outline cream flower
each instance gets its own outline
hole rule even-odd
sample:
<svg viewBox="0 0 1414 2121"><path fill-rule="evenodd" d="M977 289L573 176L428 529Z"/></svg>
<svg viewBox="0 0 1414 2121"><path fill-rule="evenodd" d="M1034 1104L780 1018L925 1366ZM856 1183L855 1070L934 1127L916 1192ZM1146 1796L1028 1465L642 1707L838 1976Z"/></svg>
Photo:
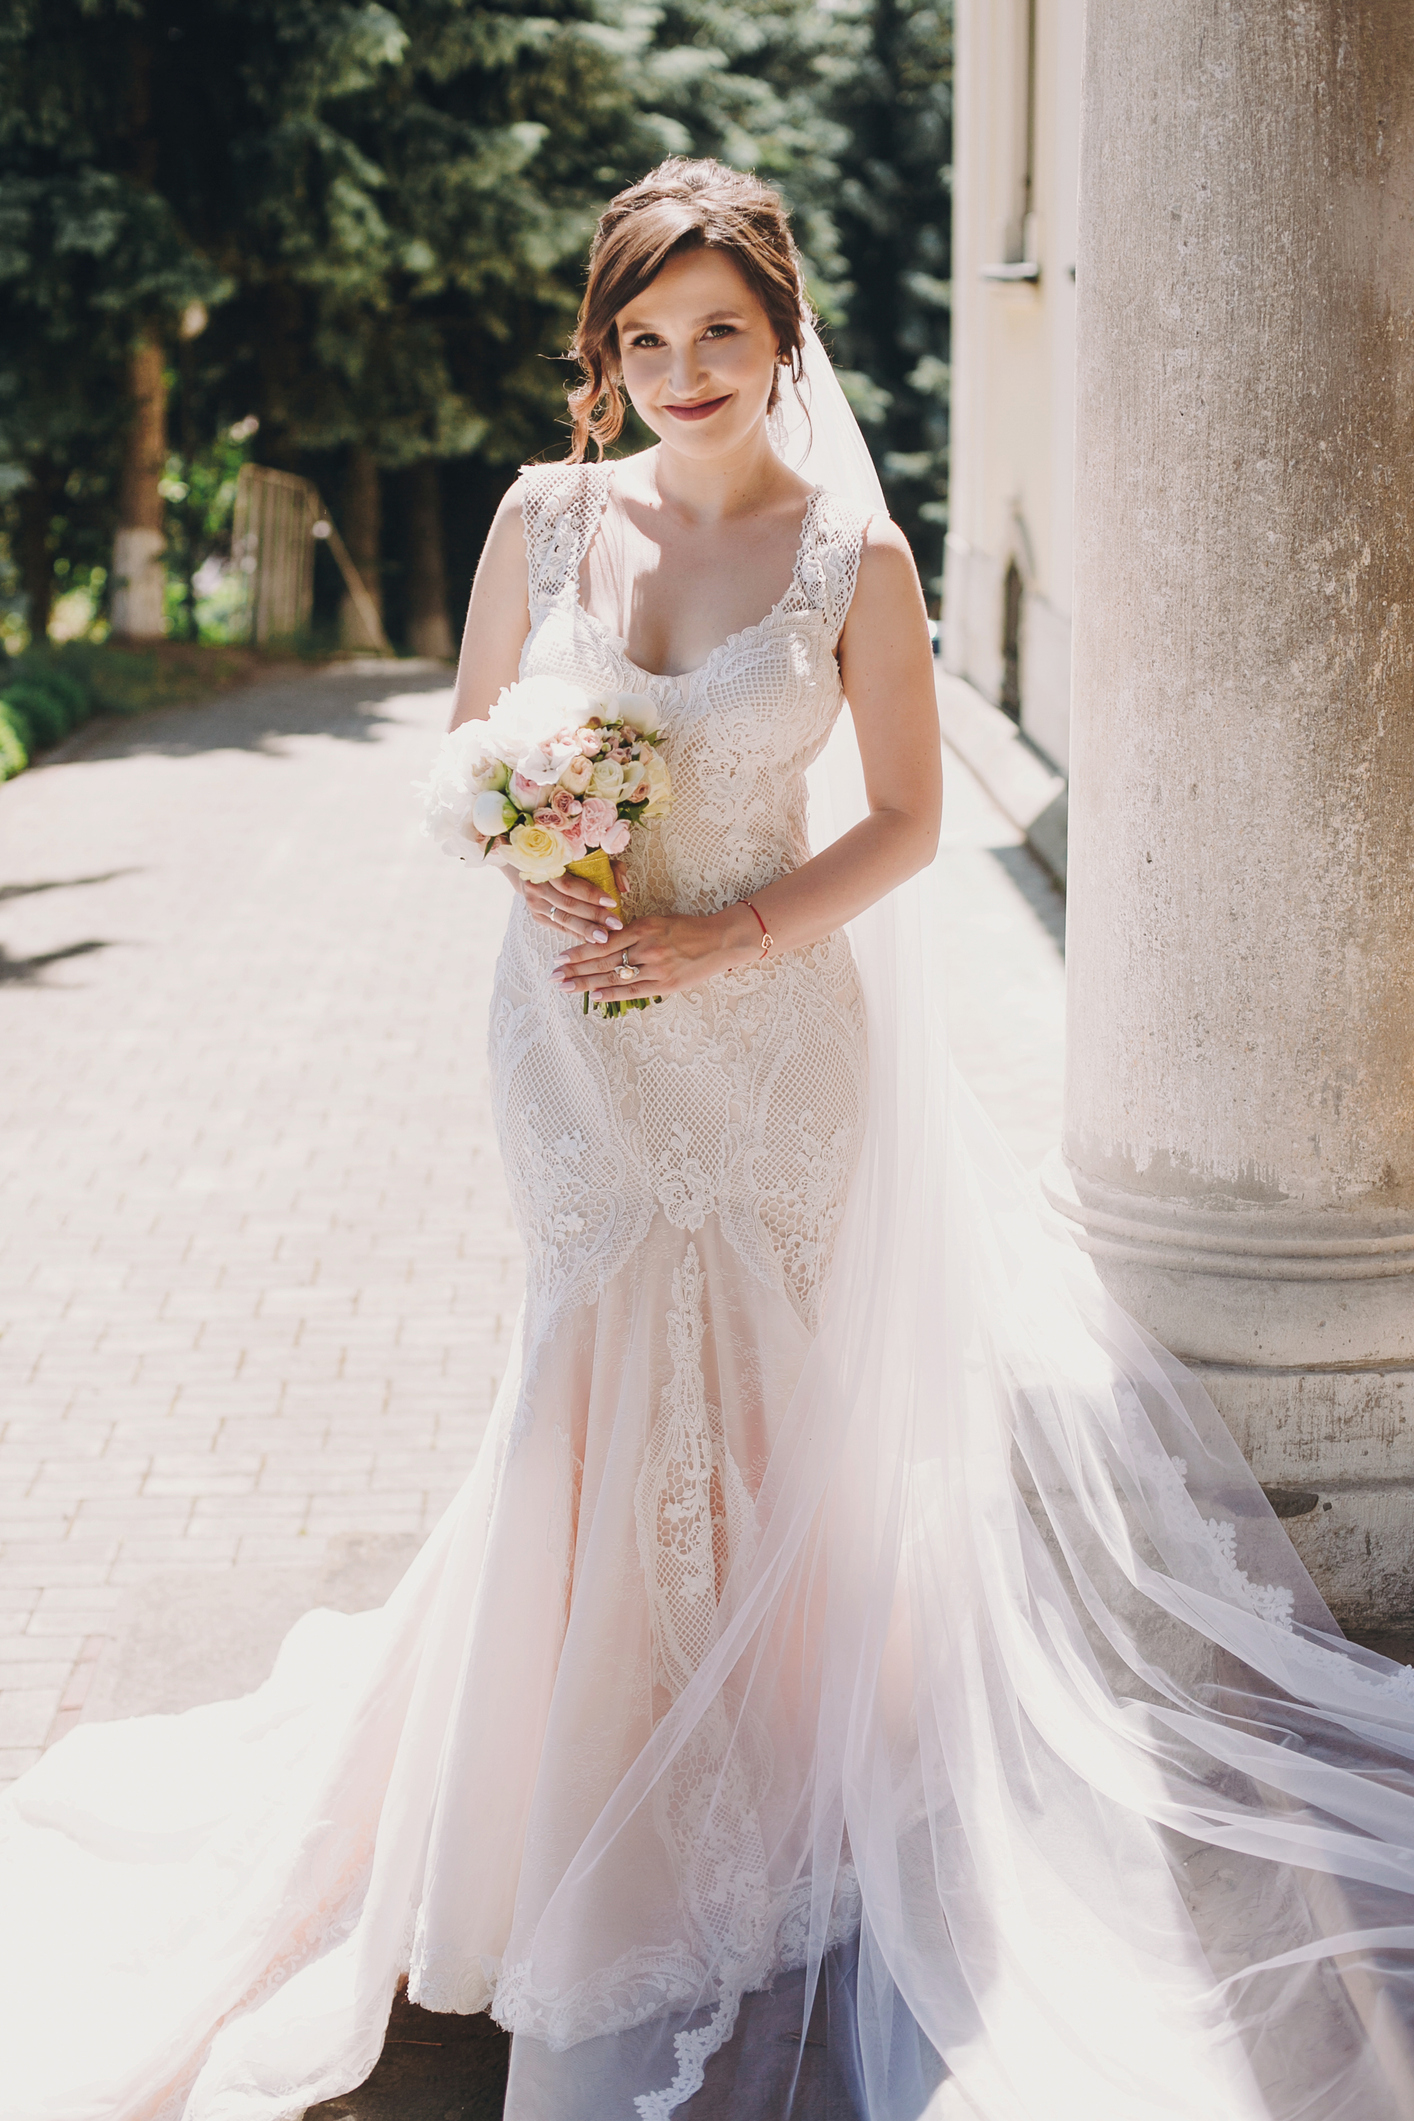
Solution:
<svg viewBox="0 0 1414 2121"><path fill-rule="evenodd" d="M582 795L589 786L594 770L592 759L577 753L562 770L559 779L559 787L575 796Z"/></svg>
<svg viewBox="0 0 1414 2121"><path fill-rule="evenodd" d="M645 818L656 818L667 814L671 803L671 781L666 764L661 755L649 745L645 744L641 748L639 766L647 775L649 786L647 806L643 814Z"/></svg>
<svg viewBox="0 0 1414 2121"><path fill-rule="evenodd" d="M528 820L515 827L509 837L508 855L511 863L527 882L544 883L561 875L574 853L563 833L554 827Z"/></svg>
<svg viewBox="0 0 1414 2121"><path fill-rule="evenodd" d="M641 735L650 736L656 733L658 724L657 710L653 701L641 694L632 692L619 692L609 706L608 719L620 719Z"/></svg>
<svg viewBox="0 0 1414 2121"><path fill-rule="evenodd" d="M624 768L611 758L601 758L595 762L587 791L592 795L612 803L617 801L624 782Z"/></svg>

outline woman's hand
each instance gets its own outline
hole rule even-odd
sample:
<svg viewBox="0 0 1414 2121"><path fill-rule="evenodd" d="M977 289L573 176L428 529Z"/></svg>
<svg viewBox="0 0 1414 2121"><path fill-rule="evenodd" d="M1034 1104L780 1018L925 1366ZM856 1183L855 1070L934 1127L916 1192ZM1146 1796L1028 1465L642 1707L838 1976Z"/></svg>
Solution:
<svg viewBox="0 0 1414 2121"><path fill-rule="evenodd" d="M523 898L534 922L553 931L566 941L598 946L615 940L624 923L613 904L596 883L567 873L546 884L526 882L509 865L502 865L508 878ZM622 895L622 883L615 868L616 885Z"/></svg>
<svg viewBox="0 0 1414 2121"><path fill-rule="evenodd" d="M754 961L760 956L760 931L750 910L741 905L710 916L650 915L633 920L604 947L595 940L566 951L557 962L552 976L562 992L573 995L588 994L593 1001L647 999L698 988L727 969ZM636 971L633 981L623 981L618 976L625 960Z"/></svg>

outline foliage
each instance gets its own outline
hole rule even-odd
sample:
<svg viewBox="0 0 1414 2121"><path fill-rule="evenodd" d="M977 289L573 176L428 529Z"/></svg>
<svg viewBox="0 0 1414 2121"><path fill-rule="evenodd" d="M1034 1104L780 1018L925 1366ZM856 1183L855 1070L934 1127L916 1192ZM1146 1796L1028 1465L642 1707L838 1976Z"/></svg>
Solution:
<svg viewBox="0 0 1414 2121"><path fill-rule="evenodd" d="M9 321L0 362L0 611L19 608L22 540L48 543L59 589L105 581L125 420L125 361L135 334L156 330L168 354L173 446L165 482L173 623L196 632L195 575L225 535L241 448L230 434L258 416L260 461L316 473L334 501L339 452L356 443L389 470L428 458L458 465L469 542L515 464L562 447L564 373L559 360L578 301L586 236L605 197L667 152L714 153L777 181L794 208L814 298L832 329L858 410L872 416L892 501L922 554L935 555L945 447L949 29L943 0L408 0L212 0L196 15L179 0L13 0L0 21L0 293Z"/></svg>
<svg viewBox="0 0 1414 2121"><path fill-rule="evenodd" d="M833 209L851 280L833 350L853 376L855 407L879 461L891 511L910 538L928 589L938 591L946 492L950 283L951 10L937 0L871 0L860 19L865 42L856 62L836 84L831 106L851 139Z"/></svg>

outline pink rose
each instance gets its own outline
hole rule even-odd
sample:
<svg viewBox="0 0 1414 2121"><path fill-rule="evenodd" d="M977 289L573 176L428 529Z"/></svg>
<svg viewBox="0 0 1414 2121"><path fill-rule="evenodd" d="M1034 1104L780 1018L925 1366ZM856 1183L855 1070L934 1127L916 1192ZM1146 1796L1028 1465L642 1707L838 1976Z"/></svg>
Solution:
<svg viewBox="0 0 1414 2121"><path fill-rule="evenodd" d="M602 845L606 836L618 822L616 806L611 802L599 797L588 797L583 801L579 823L586 844L591 847Z"/></svg>
<svg viewBox="0 0 1414 2121"><path fill-rule="evenodd" d="M587 725L576 733L581 754L591 760L598 757L603 748L603 739L601 730Z"/></svg>
<svg viewBox="0 0 1414 2121"><path fill-rule="evenodd" d="M518 770L512 774L509 785L509 793L512 801L523 811L533 811L541 801L543 793L543 784L526 778Z"/></svg>
<svg viewBox="0 0 1414 2121"><path fill-rule="evenodd" d="M561 790L556 790L547 804L534 813L533 823L554 829L565 842L567 860L580 860L586 851L580 814L581 806ZM561 809L561 799L568 805L568 811Z"/></svg>
<svg viewBox="0 0 1414 2121"><path fill-rule="evenodd" d="M611 857L624 853L628 847L630 839L630 824L628 820L616 818L615 822L599 843L603 851Z"/></svg>

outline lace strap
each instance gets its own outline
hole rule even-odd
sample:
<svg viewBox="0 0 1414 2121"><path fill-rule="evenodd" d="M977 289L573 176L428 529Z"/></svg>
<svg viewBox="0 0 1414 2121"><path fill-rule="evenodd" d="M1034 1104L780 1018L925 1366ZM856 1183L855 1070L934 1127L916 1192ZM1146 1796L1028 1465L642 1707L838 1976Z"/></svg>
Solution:
<svg viewBox="0 0 1414 2121"><path fill-rule="evenodd" d="M607 498L607 467L597 464L552 463L521 468L523 529L529 570L529 599L532 613L556 601L575 581Z"/></svg>
<svg viewBox="0 0 1414 2121"><path fill-rule="evenodd" d="M811 503L797 569L798 590L805 607L822 613L832 651L837 644L852 602L869 517L825 489L818 489Z"/></svg>

